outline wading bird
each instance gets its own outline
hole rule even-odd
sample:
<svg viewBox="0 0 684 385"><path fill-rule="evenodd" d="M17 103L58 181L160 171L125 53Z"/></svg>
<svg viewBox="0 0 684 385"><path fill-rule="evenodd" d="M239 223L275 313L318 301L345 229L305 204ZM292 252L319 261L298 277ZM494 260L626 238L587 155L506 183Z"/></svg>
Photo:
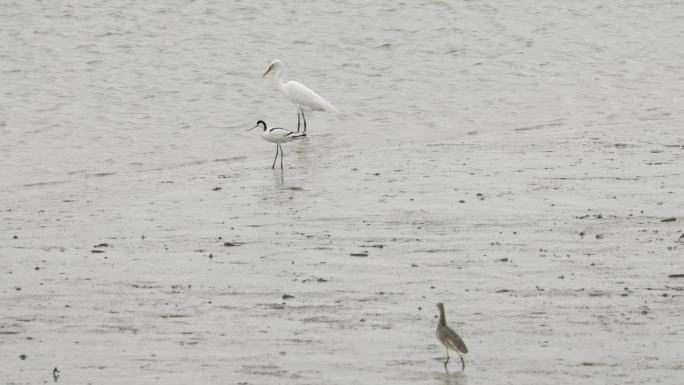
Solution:
<svg viewBox="0 0 684 385"><path fill-rule="evenodd" d="M460 357L462 364L462 370L466 369L462 354L466 354L468 350L464 342L446 323L444 307L443 303L438 303L437 306L439 310L439 319L436 331L436 336L439 341L446 349L446 359L444 363L445 370L448 371L447 366L449 359L449 349L455 351Z"/></svg>
<svg viewBox="0 0 684 385"><path fill-rule="evenodd" d="M266 123L260 119L253 128L246 130L249 131L258 127L262 128L261 137L265 140L277 144L276 153L272 167L274 170L279 151L280 152L281 158L281 169L283 169L283 153L281 143L289 142L299 138L305 137L306 133L298 133L282 128L274 128L268 129Z"/></svg>
<svg viewBox="0 0 684 385"><path fill-rule="evenodd" d="M277 87L282 94L298 107L298 123L297 132L299 132L300 126L300 114L303 121L303 132L306 132L306 119L303 111L318 111L333 112L337 113L338 111L335 107L313 91L297 81L290 81L284 82L282 78L285 71L285 66L282 61L275 59L269 66L262 77L264 77L273 71L276 80Z"/></svg>

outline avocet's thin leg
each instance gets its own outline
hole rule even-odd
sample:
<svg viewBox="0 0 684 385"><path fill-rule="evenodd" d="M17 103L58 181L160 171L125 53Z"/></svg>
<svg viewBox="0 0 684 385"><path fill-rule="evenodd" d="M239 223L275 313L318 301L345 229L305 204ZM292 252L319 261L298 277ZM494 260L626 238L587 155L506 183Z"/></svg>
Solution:
<svg viewBox="0 0 684 385"><path fill-rule="evenodd" d="M277 144L275 157L272 165L272 169L274 169L275 168L275 164L277 159L280 146L281 145Z"/></svg>

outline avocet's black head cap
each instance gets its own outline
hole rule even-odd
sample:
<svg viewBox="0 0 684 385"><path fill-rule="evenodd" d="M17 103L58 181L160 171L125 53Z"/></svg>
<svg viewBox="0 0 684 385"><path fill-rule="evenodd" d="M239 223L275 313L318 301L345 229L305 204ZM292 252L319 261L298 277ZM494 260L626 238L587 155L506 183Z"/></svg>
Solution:
<svg viewBox="0 0 684 385"><path fill-rule="evenodd" d="M264 131L266 131L267 127L265 122L262 120L258 120L255 126L253 127L248 130L247 131L251 130L257 127L262 126Z"/></svg>

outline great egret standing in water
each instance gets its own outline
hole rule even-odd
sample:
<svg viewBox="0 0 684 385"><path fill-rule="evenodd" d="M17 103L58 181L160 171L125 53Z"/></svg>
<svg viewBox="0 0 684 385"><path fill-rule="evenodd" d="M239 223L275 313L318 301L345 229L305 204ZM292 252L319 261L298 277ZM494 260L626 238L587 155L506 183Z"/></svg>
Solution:
<svg viewBox="0 0 684 385"><path fill-rule="evenodd" d="M268 130L265 121L259 120L254 127L250 128L248 131L260 126L262 130L261 136L265 140L277 144L276 153L272 167L274 170L279 151L280 152L281 158L281 169L283 169L283 153L281 143L289 142L302 137L306 136L305 132L300 134L286 129L277 127L269 129Z"/></svg>
<svg viewBox="0 0 684 385"><path fill-rule="evenodd" d="M298 125L297 132L299 132L300 126L300 114L303 121L303 132L306 132L306 121L304 113L305 110L310 112L317 111L333 112L337 113L338 111L335 107L313 91L297 81L290 81L284 82L282 78L285 71L285 66L282 61L275 59L269 66L262 77L264 77L273 71L279 91L298 107Z"/></svg>

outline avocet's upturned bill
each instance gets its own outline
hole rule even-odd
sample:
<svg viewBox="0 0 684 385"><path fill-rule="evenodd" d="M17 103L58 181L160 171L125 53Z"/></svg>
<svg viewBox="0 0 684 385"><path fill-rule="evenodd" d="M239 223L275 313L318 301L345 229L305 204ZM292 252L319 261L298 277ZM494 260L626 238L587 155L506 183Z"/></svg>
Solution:
<svg viewBox="0 0 684 385"><path fill-rule="evenodd" d="M300 126L300 114L303 121L303 132L306 132L306 121L304 111L321 111L338 113L339 112L335 107L313 91L297 81L290 81L284 82L282 78L285 71L285 66L282 61L275 59L269 66L262 77L264 77L273 71L279 91L298 107L298 123L297 132L299 132Z"/></svg>
<svg viewBox="0 0 684 385"><path fill-rule="evenodd" d="M306 133L300 133L277 127L268 129L266 123L260 119L254 127L250 128L248 131L258 127L262 128L261 137L265 140L277 144L276 153L272 167L274 170L279 151L280 152L281 158L281 169L283 169L283 153L281 143L289 142L306 136Z"/></svg>

